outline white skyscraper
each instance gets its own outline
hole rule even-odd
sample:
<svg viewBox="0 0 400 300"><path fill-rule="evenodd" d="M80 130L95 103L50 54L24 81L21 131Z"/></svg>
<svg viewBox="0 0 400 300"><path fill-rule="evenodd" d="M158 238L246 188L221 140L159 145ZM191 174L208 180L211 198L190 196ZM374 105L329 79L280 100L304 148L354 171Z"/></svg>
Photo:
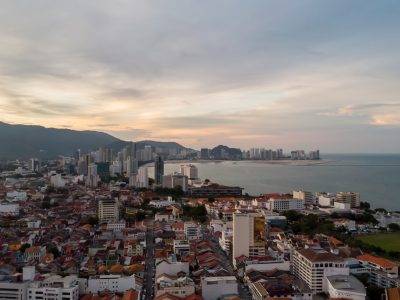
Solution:
<svg viewBox="0 0 400 300"><path fill-rule="evenodd" d="M39 170L39 160L36 158L31 158L29 167L31 171L36 172L40 171Z"/></svg>
<svg viewBox="0 0 400 300"><path fill-rule="evenodd" d="M130 178L130 185L134 187L141 188L148 188L149 183L148 172L148 168L146 167L141 167L138 169L138 173L135 175L131 175Z"/></svg>
<svg viewBox="0 0 400 300"><path fill-rule="evenodd" d="M233 214L233 248L232 255L234 264L235 262L235 258L242 256L242 255L247 257L252 256L256 256L265 255L266 237L266 231L265 218L262 214L258 213L243 213L237 212Z"/></svg>
<svg viewBox="0 0 400 300"><path fill-rule="evenodd" d="M197 167L191 164L186 164L188 165L181 165L180 167L181 171L181 175L182 174L186 176L191 180L198 179L198 171Z"/></svg>
<svg viewBox="0 0 400 300"><path fill-rule="evenodd" d="M291 257L292 261L293 272L295 276L305 281L309 288L315 293L326 291L326 283L325 276L342 275L349 275L349 268L345 266L344 259L339 256L321 249L301 249L294 251Z"/></svg>

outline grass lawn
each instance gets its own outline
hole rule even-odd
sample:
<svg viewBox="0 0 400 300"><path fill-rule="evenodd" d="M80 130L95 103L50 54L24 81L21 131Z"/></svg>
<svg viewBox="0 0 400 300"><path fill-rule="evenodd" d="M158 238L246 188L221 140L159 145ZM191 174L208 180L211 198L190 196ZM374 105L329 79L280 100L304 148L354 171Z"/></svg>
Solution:
<svg viewBox="0 0 400 300"><path fill-rule="evenodd" d="M400 251L400 232L396 233L381 233L362 236L358 237L357 239L361 240L363 242L371 245L378 246L387 251Z"/></svg>

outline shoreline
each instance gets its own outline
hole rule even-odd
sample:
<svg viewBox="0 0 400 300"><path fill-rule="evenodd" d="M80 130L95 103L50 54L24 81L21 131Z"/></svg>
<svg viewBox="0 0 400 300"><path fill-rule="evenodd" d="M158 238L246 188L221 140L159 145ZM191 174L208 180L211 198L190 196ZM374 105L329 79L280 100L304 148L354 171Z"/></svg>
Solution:
<svg viewBox="0 0 400 300"><path fill-rule="evenodd" d="M333 162L334 160L323 159L317 160L204 160L198 159L200 160L166 160L165 163L168 164L188 164L193 163L193 164L197 163L202 164L211 163L215 164L227 162L235 164L243 163L256 163L260 164L281 165L304 166L322 165Z"/></svg>

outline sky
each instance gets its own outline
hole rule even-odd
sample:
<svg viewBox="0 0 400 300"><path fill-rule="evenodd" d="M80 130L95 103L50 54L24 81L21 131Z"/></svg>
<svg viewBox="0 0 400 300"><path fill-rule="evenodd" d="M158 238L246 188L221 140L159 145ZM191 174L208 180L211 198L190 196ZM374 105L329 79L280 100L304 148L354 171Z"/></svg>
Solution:
<svg viewBox="0 0 400 300"><path fill-rule="evenodd" d="M312 150L318 148L325 152L400 153L400 1L340 1L265 1L173 1L118 1L3 0L0 5L0 121L18 124L35 124L50 127L103 131L126 140L140 140L147 139L177 142L197 149L222 144L243 148L257 147Z"/></svg>

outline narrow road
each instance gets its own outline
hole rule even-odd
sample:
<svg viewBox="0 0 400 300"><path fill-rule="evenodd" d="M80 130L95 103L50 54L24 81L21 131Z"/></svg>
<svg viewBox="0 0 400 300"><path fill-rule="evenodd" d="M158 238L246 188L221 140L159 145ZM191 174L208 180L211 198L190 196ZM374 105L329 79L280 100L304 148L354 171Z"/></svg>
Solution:
<svg viewBox="0 0 400 300"><path fill-rule="evenodd" d="M145 263L144 286L144 295L143 300L150 300L154 299L154 288L155 284L154 279L155 273L155 269L154 246L154 239L153 224L149 224L147 228L146 237L146 254Z"/></svg>
<svg viewBox="0 0 400 300"><path fill-rule="evenodd" d="M214 237L209 236L209 238L214 244L216 251L220 256L222 261L221 262L222 267L232 274L236 274L233 267L232 262L225 252L222 249L219 244L217 239ZM238 290L240 299L249 300L253 299L247 287L242 281L238 279L237 281L238 283Z"/></svg>

